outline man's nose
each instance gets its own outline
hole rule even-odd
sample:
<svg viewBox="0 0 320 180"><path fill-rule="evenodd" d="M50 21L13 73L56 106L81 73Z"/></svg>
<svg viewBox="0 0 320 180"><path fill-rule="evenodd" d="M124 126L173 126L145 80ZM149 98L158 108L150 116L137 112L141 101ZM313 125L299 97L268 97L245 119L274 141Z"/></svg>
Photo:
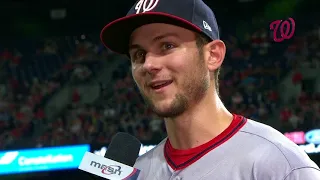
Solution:
<svg viewBox="0 0 320 180"><path fill-rule="evenodd" d="M145 58L145 61L143 65L143 69L148 73L150 74L154 74L160 71L162 66L161 65L161 58L156 55L152 54L147 54Z"/></svg>

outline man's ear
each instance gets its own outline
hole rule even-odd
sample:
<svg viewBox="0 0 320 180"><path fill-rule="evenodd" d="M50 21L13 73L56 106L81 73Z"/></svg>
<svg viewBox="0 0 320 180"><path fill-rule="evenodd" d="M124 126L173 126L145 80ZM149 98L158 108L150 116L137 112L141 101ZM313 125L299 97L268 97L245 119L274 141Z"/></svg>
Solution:
<svg viewBox="0 0 320 180"><path fill-rule="evenodd" d="M221 66L224 60L226 51L226 47L223 41L219 40L214 40L207 44L206 44L204 49L205 51L205 58L207 62L207 66L210 72L213 72Z"/></svg>

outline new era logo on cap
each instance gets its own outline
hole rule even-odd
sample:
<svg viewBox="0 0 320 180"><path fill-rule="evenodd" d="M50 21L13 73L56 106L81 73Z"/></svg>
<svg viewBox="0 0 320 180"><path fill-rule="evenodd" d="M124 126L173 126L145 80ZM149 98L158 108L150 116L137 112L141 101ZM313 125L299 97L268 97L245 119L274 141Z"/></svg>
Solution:
<svg viewBox="0 0 320 180"><path fill-rule="evenodd" d="M209 24L205 21L203 21L203 24L204 28L210 31L212 31L212 30Z"/></svg>
<svg viewBox="0 0 320 180"><path fill-rule="evenodd" d="M103 43L106 47L115 52L122 54L128 54L128 45L132 32L136 29L144 25L154 23L162 23L175 25L201 33L212 40L219 39L219 30L213 11L201 0L137 0L125 17L116 20L106 25L103 29L100 36Z"/></svg>

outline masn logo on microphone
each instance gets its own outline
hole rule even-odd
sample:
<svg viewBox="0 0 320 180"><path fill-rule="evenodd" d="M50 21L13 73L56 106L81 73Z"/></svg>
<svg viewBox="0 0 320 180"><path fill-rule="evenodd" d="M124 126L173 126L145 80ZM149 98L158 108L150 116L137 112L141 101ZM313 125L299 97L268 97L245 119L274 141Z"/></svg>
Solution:
<svg viewBox="0 0 320 180"><path fill-rule="evenodd" d="M101 173L102 172L104 174L109 175L114 174L118 174L120 177L122 170L121 172L121 167L117 165L110 165L108 166L95 161L91 161L90 166L93 166L97 168L102 169Z"/></svg>

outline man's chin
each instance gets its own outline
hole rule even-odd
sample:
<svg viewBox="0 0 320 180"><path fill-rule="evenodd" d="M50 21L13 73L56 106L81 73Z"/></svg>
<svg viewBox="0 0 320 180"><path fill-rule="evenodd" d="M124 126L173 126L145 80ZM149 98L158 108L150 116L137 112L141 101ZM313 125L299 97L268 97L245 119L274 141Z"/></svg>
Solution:
<svg viewBox="0 0 320 180"><path fill-rule="evenodd" d="M154 113L158 116L164 118L173 118L178 116L183 113L185 109L183 108L168 106L170 107L152 107Z"/></svg>
<svg viewBox="0 0 320 180"><path fill-rule="evenodd" d="M178 116L178 114L177 114L172 111L164 111L154 110L154 112L158 117L165 118L173 118Z"/></svg>
<svg viewBox="0 0 320 180"><path fill-rule="evenodd" d="M151 101L147 101L149 105L152 109L154 113L158 115L160 117L167 118L171 118L179 116L181 114L186 110L188 106L187 99L183 96L182 95L180 96L177 95L174 99L164 99L160 101L153 102Z"/></svg>

